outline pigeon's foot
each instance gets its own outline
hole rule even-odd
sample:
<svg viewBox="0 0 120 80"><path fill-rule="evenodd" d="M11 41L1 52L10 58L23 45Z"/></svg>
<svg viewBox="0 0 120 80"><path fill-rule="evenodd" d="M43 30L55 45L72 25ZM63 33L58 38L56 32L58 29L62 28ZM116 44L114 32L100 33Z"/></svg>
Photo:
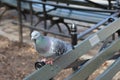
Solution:
<svg viewBox="0 0 120 80"><path fill-rule="evenodd" d="M44 66L45 64L45 62L35 62L35 69L37 70Z"/></svg>
<svg viewBox="0 0 120 80"><path fill-rule="evenodd" d="M44 58L40 60L42 61L40 62L45 62L47 64L53 65L53 63L54 59L52 58Z"/></svg>
<svg viewBox="0 0 120 80"><path fill-rule="evenodd" d="M46 64L54 65L53 64L54 59L52 58L48 58L46 62Z"/></svg>

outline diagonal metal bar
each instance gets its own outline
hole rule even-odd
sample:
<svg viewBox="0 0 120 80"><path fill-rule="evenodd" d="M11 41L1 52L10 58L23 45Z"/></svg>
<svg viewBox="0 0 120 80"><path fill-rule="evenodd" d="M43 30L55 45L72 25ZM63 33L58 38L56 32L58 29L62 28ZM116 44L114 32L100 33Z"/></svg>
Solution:
<svg viewBox="0 0 120 80"><path fill-rule="evenodd" d="M55 60L54 65L47 65L43 66L40 70L35 71L31 74L29 75L25 78L23 79L26 80L48 80L53 77L59 72L63 69L65 68L73 62L78 58L87 52L101 41L105 40L105 39L114 33L118 30L120 29L120 27L117 25L120 25L120 19L116 19L116 20L107 26L103 28L103 29L96 33L92 36L91 36L88 38L84 40L76 46L74 50L71 50L61 56Z"/></svg>
<svg viewBox="0 0 120 80"><path fill-rule="evenodd" d="M119 71L120 71L120 56L108 69L104 71L105 72L101 74L101 75L96 78L96 80L111 80L115 74Z"/></svg>
<svg viewBox="0 0 120 80"><path fill-rule="evenodd" d="M120 39L118 39L118 40L113 42L111 45L112 46L110 46L104 50L102 51L93 58L90 60L77 71L73 73L75 74L72 74L67 78L64 80L80 80L78 79L83 80L84 80L90 75L103 63L105 62L103 61L105 61L113 56L115 52L117 52L120 48ZM104 80L111 80L109 79L105 78L107 79L105 79ZM99 80L99 79L97 79L95 80ZM103 79L100 79L101 80L103 80Z"/></svg>
<svg viewBox="0 0 120 80"><path fill-rule="evenodd" d="M78 35L78 39L79 39L86 35L87 34L88 34L95 29L106 23L109 19L110 18L116 17L119 13L120 12L117 12L113 14L105 19L104 19L101 21L97 23L97 24L86 30L80 34Z"/></svg>

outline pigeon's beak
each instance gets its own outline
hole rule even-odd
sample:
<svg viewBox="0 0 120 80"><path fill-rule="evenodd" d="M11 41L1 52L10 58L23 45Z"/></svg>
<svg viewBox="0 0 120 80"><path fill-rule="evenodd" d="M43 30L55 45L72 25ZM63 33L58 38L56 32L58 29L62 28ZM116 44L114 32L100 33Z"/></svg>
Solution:
<svg viewBox="0 0 120 80"><path fill-rule="evenodd" d="M31 37L31 40L34 40L34 37Z"/></svg>
<svg viewBox="0 0 120 80"><path fill-rule="evenodd" d="M35 42L36 42L36 39L33 37L31 37L31 40Z"/></svg>

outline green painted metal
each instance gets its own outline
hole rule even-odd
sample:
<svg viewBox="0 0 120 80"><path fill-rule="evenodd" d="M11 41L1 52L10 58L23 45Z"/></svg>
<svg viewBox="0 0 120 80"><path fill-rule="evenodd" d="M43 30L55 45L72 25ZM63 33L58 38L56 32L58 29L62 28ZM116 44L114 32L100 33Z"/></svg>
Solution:
<svg viewBox="0 0 120 80"><path fill-rule="evenodd" d="M107 4L105 5L100 4L103 6L99 6L96 4L92 3L88 0L46 0L49 1L57 1L58 2L71 4L76 5L86 6L93 7L103 8L107 8L108 5ZM107 1L106 0L106 2L107 2Z"/></svg>
<svg viewBox="0 0 120 80"><path fill-rule="evenodd" d="M36 2L41 0L35 0L34 1L32 4L33 10L36 14L37 13L43 12L43 5L39 3L37 4L38 3L33 3L36 1ZM17 9L17 0L1 0L1 3L3 3L9 6L14 7ZM22 10L28 10L29 12L30 8L30 4L29 6L30 2L24 2L21 0L19 0L23 3L21 3L22 7L21 5ZM54 8L55 7L50 6L46 6L46 11L48 11Z"/></svg>
<svg viewBox="0 0 120 80"><path fill-rule="evenodd" d="M97 23L101 21L107 17L109 17L105 15L101 15L91 12L93 11L87 11L89 12L85 11L78 11L72 10L72 11L68 9L57 9L52 11L51 11L47 13L48 15L53 16L60 17L66 19L74 20L78 21L82 21L92 23Z"/></svg>
<svg viewBox="0 0 120 80"><path fill-rule="evenodd" d="M54 63L53 65L46 65L44 66L39 70L34 71L34 72L25 78L23 79L26 80L48 80L53 77L59 72L63 69L65 68L73 62L78 58L89 51L89 50L99 43L99 42L104 40L115 32L120 29L120 27L117 25L120 25L120 19L116 19L115 21L108 25L104 28L98 32L86 39L77 45L74 50L71 50L67 52L67 53L63 55L58 58L57 59Z"/></svg>
<svg viewBox="0 0 120 80"><path fill-rule="evenodd" d="M96 78L96 80L112 80L112 79L117 72L120 71L120 56L111 66L110 65L108 69L103 72L105 73L103 73Z"/></svg>
<svg viewBox="0 0 120 80"><path fill-rule="evenodd" d="M113 56L115 52L119 50L120 48L120 39L116 40L118 41L113 41L115 42L110 45L110 46L99 53L91 59L84 65L78 70L75 72L73 73L75 74L72 74L67 78L64 80L84 80L90 75L103 63L105 62L103 61L105 61ZM102 80L111 80L106 78L104 79L99 79ZM116 67L120 66L117 62L117 64L118 66ZM115 69L118 70L120 69L120 68L117 68L119 69ZM98 78L97 80L99 80Z"/></svg>
<svg viewBox="0 0 120 80"><path fill-rule="evenodd" d="M51 1L58 2L71 4L76 5L91 6L96 7L92 4L88 4L88 2L84 0L48 0L46 1Z"/></svg>

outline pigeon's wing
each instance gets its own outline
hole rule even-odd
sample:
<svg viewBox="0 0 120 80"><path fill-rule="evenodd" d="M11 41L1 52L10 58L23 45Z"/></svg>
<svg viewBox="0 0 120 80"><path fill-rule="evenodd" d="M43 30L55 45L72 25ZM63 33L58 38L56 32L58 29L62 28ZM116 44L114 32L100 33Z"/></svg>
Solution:
<svg viewBox="0 0 120 80"><path fill-rule="evenodd" d="M40 39L42 38L38 38L35 43L35 46L36 50L41 56L48 57L58 56L66 52L66 50L67 52L69 48L70 50L70 44L69 46L67 42L66 44L66 42L56 38L46 36L45 35L43 39L42 37L43 40Z"/></svg>
<svg viewBox="0 0 120 80"><path fill-rule="evenodd" d="M72 46L64 41L57 39L53 39L54 43L54 45L53 49L54 47L53 51L57 57L58 56L61 55L68 51L71 47Z"/></svg>

